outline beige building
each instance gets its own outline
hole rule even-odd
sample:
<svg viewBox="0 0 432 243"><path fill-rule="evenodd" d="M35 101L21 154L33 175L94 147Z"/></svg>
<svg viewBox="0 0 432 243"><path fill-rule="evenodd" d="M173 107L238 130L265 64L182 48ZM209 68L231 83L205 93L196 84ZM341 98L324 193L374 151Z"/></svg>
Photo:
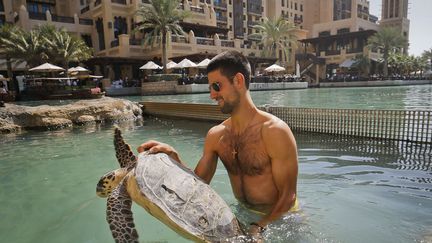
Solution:
<svg viewBox="0 0 432 243"><path fill-rule="evenodd" d="M409 41L409 32L410 22L408 18L407 19L408 13L408 0L383 0L382 7L382 17L380 22L380 26L391 27L399 29L402 35ZM404 49L404 53L407 54L408 50L408 45Z"/></svg>
<svg viewBox="0 0 432 243"><path fill-rule="evenodd" d="M369 52L365 47L366 39L380 27L376 23L378 18L369 14L369 1L363 0L183 0L179 8L190 11L192 16L180 23L188 36L169 36L168 58L177 62L185 57L195 61L200 61L206 57L212 57L221 51L236 49L248 56L254 69L259 69L260 65L268 65L277 61L286 66L293 73L296 58L303 74L315 80L325 77L329 70L360 53L377 59L378 54ZM160 63L161 49L159 45L149 46L142 46L143 33L132 34L132 30L141 20L135 16L136 10L143 4L149 4L149 0L0 0L0 21L13 23L27 30L46 23L65 28L72 34L82 37L88 45L95 49L95 57L86 63L96 74L100 74L113 80L126 77L138 79L141 75L139 68L150 59ZM279 49L273 58L262 58L262 47L257 40L250 37L255 31L253 27L265 17L276 18L281 16L293 22L298 26L296 34L301 44L290 49L291 54L287 60L283 58ZM403 3L408 0L382 0L390 6L383 8L383 23L404 26L408 23ZM399 3L403 4L392 7L391 3ZM408 37L407 28L402 28Z"/></svg>

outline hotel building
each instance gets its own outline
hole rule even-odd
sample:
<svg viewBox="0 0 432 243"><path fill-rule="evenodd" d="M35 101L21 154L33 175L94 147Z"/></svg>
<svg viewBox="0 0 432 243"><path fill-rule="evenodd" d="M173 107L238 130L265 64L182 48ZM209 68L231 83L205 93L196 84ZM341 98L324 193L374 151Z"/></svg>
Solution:
<svg viewBox="0 0 432 243"><path fill-rule="evenodd" d="M183 0L179 8L191 12L191 16L180 23L188 36L169 35L168 58L177 62L186 57L196 62L226 50L238 50L248 57L254 70L259 69L261 65L268 65L278 61L293 72L297 60L303 75L308 75L313 81L323 78L328 70L359 53L363 53L373 57L374 53L368 53L365 47L366 39L378 29L377 18L369 14L369 2L364 0L190 0ZM160 63L162 52L159 45L147 46L142 45L144 32L131 32L141 20L134 14L142 4L149 4L149 0L70 0L66 1L54 0L0 0L0 21L13 23L28 31L38 25L47 23L66 28L69 33L82 37L85 42L95 50L95 57L85 63L95 72L112 80L124 77L139 79L140 75L139 67L150 59ZM262 56L262 46L249 35L256 33L253 27L265 17L272 18L282 17L294 23L299 28L294 33L300 41L299 45L291 47L288 59L284 59L279 49L275 57L267 58ZM394 24L406 23L404 19ZM397 0L382 0L392 2Z"/></svg>

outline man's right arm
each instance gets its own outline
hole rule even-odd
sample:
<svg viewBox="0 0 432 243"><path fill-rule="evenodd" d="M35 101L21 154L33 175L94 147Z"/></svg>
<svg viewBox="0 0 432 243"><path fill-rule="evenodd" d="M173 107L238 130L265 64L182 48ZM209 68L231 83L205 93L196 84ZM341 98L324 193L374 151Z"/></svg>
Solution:
<svg viewBox="0 0 432 243"><path fill-rule="evenodd" d="M203 155L199 161L194 171L196 175L202 179L208 184L209 184L213 177L216 171L218 155L216 150L218 142L220 138L221 128L223 128L219 125L212 128L208 132L206 137L203 151Z"/></svg>

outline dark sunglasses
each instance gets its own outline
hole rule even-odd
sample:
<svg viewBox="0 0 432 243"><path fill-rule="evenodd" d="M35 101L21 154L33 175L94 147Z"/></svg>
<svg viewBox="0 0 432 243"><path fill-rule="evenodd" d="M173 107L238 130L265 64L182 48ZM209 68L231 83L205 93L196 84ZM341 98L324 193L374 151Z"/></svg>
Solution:
<svg viewBox="0 0 432 243"><path fill-rule="evenodd" d="M221 88L221 84L219 82L215 82L209 85L209 90L213 89L214 91L219 92Z"/></svg>

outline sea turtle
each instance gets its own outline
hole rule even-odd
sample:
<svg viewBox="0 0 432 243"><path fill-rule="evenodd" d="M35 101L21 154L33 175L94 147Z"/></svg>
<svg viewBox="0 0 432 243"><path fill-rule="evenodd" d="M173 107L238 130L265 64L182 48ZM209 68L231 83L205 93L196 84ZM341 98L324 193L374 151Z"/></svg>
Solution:
<svg viewBox="0 0 432 243"><path fill-rule="evenodd" d="M150 213L182 236L197 242L220 242L244 235L237 219L223 199L207 184L200 179L190 170L163 153L154 154L142 153L137 158L131 150L130 146L124 142L120 130L115 128L114 142L117 158L121 168L105 174L98 182L96 192L100 197L107 197L107 219L112 235L116 242L138 242L138 236L134 223L131 209L132 201L136 202Z"/></svg>

